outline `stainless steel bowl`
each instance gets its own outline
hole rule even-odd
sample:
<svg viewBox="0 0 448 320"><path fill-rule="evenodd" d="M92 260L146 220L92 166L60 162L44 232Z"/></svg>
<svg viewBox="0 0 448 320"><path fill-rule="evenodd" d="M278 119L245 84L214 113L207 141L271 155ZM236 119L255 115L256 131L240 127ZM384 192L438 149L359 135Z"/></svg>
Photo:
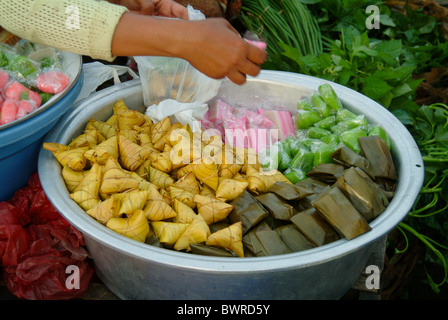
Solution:
<svg viewBox="0 0 448 320"><path fill-rule="evenodd" d="M339 299L350 289L363 271L374 246L386 237L408 213L423 183L424 171L422 158L413 138L399 120L381 106L370 99L346 87L331 83L346 108L365 115L370 122L383 125L391 139L393 155L399 177L395 196L385 211L371 223L372 230L352 240L342 239L320 247L295 253L266 257L238 258L211 257L177 252L140 243L115 233L91 218L70 199L61 176L61 168L49 151L42 150L40 154L38 170L42 185L51 202L71 224L83 233L88 250L92 256L98 276L121 299L326 299ZM299 99L310 95L324 80L292 73L273 71L262 71L258 78L251 78L241 87L224 80L218 95L231 103L278 102L294 111ZM83 129L89 118L105 119L112 114L111 105L121 97L129 107L144 111L142 89L139 80L134 80L101 91L72 107L46 137L46 141L66 144Z"/></svg>

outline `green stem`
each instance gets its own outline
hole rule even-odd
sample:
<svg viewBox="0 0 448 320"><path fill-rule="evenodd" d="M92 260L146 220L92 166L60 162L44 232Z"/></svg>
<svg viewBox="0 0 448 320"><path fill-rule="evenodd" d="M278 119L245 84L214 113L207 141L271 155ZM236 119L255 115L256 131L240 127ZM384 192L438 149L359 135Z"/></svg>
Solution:
<svg viewBox="0 0 448 320"><path fill-rule="evenodd" d="M446 206L438 210L437 210L425 215L414 215L416 214L411 215L412 217L419 218L424 218L432 216L444 211L448 209L448 203Z"/></svg>
<svg viewBox="0 0 448 320"><path fill-rule="evenodd" d="M395 248L395 254L401 254L405 252L409 247L409 241L407 236L403 229L398 224L397 228L402 234L405 240L406 245L405 246L404 248L400 250L397 248Z"/></svg>
<svg viewBox="0 0 448 320"><path fill-rule="evenodd" d="M436 141L435 139L431 139L420 143L421 146L423 146L433 143L437 142Z"/></svg>
<svg viewBox="0 0 448 320"><path fill-rule="evenodd" d="M432 200L429 204L427 204L423 207L412 211L410 212L409 213L410 216L415 216L419 214L421 212L423 212L433 207L437 204L438 200L438 196L439 195L435 194Z"/></svg>
<svg viewBox="0 0 448 320"><path fill-rule="evenodd" d="M444 271L444 276L441 282L439 283L434 283L438 289L446 280L448 276L448 269L446 261L443 255L434 245L434 244L444 249L448 248L423 235L407 224L403 222L399 223L399 227L404 229L412 234L418 239L424 243L439 259L442 263L442 264ZM426 276L430 277L429 274Z"/></svg>
<svg viewBox="0 0 448 320"><path fill-rule="evenodd" d="M420 193L437 193L442 191L444 189L440 188L422 188L420 191Z"/></svg>
<svg viewBox="0 0 448 320"><path fill-rule="evenodd" d="M434 158L427 156L423 156L422 158L424 162L448 162L448 159L442 159Z"/></svg>

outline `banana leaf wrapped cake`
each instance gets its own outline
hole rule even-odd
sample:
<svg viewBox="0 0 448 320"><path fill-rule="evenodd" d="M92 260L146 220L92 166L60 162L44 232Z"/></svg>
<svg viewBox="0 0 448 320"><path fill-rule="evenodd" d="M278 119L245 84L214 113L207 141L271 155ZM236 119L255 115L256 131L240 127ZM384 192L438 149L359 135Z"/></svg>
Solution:
<svg viewBox="0 0 448 320"><path fill-rule="evenodd" d="M278 170L264 171L255 151L247 148L234 148L222 143L221 137L193 131L189 126L171 122L169 117L155 123L145 115L129 108L120 100L114 105L112 117L104 121L90 119L82 133L67 145L44 143L44 148L52 152L61 165L63 178L70 196L91 218L124 236L140 242L166 249L196 254L239 258L286 254L311 249L343 238L352 239L370 230L369 223L385 210L392 197L397 174L387 145L376 137L365 137L359 141L361 154L343 146L331 153L332 163L321 163L308 171L306 179L293 183Z"/></svg>

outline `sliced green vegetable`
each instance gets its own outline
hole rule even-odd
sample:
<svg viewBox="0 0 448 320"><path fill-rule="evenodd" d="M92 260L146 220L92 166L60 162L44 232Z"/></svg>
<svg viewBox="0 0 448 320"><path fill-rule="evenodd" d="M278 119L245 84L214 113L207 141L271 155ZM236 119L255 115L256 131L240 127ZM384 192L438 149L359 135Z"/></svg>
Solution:
<svg viewBox="0 0 448 320"><path fill-rule="evenodd" d="M368 133L369 136L376 135L380 137L384 140L385 140L387 145L388 145L389 149L391 148L391 143L389 138L386 132L383 127L377 125L371 127Z"/></svg>
<svg viewBox="0 0 448 320"><path fill-rule="evenodd" d="M293 159L292 159L290 167L293 169L299 169L303 171L305 173L309 171L313 168L314 157L314 153L310 151L303 148L298 151L297 153Z"/></svg>
<svg viewBox="0 0 448 320"><path fill-rule="evenodd" d="M324 129L330 130L332 126L336 124L337 123L335 115L331 115L315 123L314 126Z"/></svg>
<svg viewBox="0 0 448 320"><path fill-rule="evenodd" d="M342 122L348 120L350 120L356 118L357 115L347 109L343 108L342 108L338 110L336 114L336 121L338 122Z"/></svg>
<svg viewBox="0 0 448 320"><path fill-rule="evenodd" d="M367 133L362 128L358 127L355 128L347 131L341 134L341 141L348 147L360 155L361 151L359 143L358 138L361 137L367 136Z"/></svg>
<svg viewBox="0 0 448 320"><path fill-rule="evenodd" d="M328 130L317 127L313 127L311 128L310 128L308 133L310 138L316 139L320 139L327 135L329 135L332 133Z"/></svg>
<svg viewBox="0 0 448 320"><path fill-rule="evenodd" d="M297 105L297 108L303 110L308 110L312 111L314 106L312 102L311 101L307 99L302 99L304 100L299 101Z"/></svg>
<svg viewBox="0 0 448 320"><path fill-rule="evenodd" d="M333 161L331 155L331 154L337 149L332 146L322 143L315 152L314 156L314 160L313 163L314 167L321 163L332 163Z"/></svg>
<svg viewBox="0 0 448 320"><path fill-rule="evenodd" d="M335 149L340 146L341 141L339 135L335 134L331 134L323 137L321 139L322 142L335 148Z"/></svg>
<svg viewBox="0 0 448 320"><path fill-rule="evenodd" d="M6 55L2 52L0 52L0 67L4 67L8 65L8 60L7 55Z"/></svg>
<svg viewBox="0 0 448 320"><path fill-rule="evenodd" d="M332 109L338 111L341 107L342 109L342 104L339 98L330 84L326 83L321 85L320 85L318 89L320 93L320 94L324 100Z"/></svg>
<svg viewBox="0 0 448 320"><path fill-rule="evenodd" d="M333 110L332 109L324 100L321 95L317 92L314 92L312 96L312 102L314 106L314 108L313 109L319 113L323 118L327 117L331 115Z"/></svg>
<svg viewBox="0 0 448 320"><path fill-rule="evenodd" d="M39 62L42 69L47 68L49 68L55 65L56 64L56 60L52 57L44 57L46 58L42 58Z"/></svg>
<svg viewBox="0 0 448 320"><path fill-rule="evenodd" d="M54 95L50 93L40 92L39 94L41 98L41 103L42 105L48 101L48 100Z"/></svg>
<svg viewBox="0 0 448 320"><path fill-rule="evenodd" d="M365 115L359 115L355 117L356 118L346 120L341 122L341 124L346 126L350 129L352 129L356 127L360 127L364 129L364 130L368 129L369 125L367 121L364 116Z"/></svg>
<svg viewBox="0 0 448 320"><path fill-rule="evenodd" d="M290 168L282 174L291 182L294 184L300 181L305 179L307 177L303 171L299 169L294 168Z"/></svg>
<svg viewBox="0 0 448 320"><path fill-rule="evenodd" d="M304 129L309 128L322 119L321 115L318 113L314 111L306 110L299 109L298 112L296 119L296 128L300 129Z"/></svg>
<svg viewBox="0 0 448 320"><path fill-rule="evenodd" d="M288 142L282 142L278 143L278 170L283 171L288 168L290 163L292 159L290 153L290 148Z"/></svg>

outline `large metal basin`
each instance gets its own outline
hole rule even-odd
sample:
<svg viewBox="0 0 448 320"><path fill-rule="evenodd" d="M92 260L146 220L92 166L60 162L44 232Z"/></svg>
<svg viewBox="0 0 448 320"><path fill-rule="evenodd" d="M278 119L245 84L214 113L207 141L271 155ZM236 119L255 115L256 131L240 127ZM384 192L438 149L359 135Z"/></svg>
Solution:
<svg viewBox="0 0 448 320"><path fill-rule="evenodd" d="M158 248L131 240L112 231L92 219L70 199L61 176L61 168L49 151L42 150L40 154L38 170L42 185L50 200L68 221L83 233L89 251L92 256L98 276L117 296L123 299L340 299L351 288L364 269L374 246L385 237L408 213L423 183L424 169L419 149L406 129L394 116L372 100L346 87L331 83L345 106L355 112L365 114L370 122L381 124L390 136L393 148L393 154L399 176L396 194L385 212L370 223L372 230L350 241L342 239L320 247L296 253L267 257L245 258L229 258L200 256ZM252 103L258 99L276 101L294 110L298 100L315 91L324 80L297 74L273 71L264 71L256 78L250 78L242 87L224 81L219 94L231 103ZM89 118L105 119L112 114L111 105L121 97L129 107L144 111L142 90L139 80L133 80L101 91L77 105L73 106L47 136L45 140L51 142L67 143L83 129Z"/></svg>

